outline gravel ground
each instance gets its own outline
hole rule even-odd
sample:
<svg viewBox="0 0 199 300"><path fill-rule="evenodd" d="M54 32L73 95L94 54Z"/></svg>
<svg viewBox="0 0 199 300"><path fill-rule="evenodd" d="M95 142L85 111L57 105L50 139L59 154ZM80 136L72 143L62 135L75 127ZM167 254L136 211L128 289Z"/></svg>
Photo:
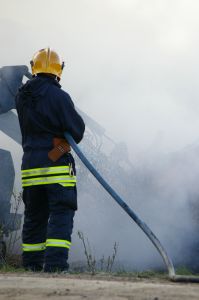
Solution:
<svg viewBox="0 0 199 300"><path fill-rule="evenodd" d="M8 299L21 300L43 300L48 299L52 300L59 299L77 300L82 299L98 299L102 300L106 299L123 300L127 299L132 300L136 299L141 300L162 300L166 299L179 300L199 300L199 284L185 284L173 283L165 279L148 279L128 278L109 276L101 276L65 275L54 276L46 274L15 274L6 273L4 274L0 274L0 300Z"/></svg>

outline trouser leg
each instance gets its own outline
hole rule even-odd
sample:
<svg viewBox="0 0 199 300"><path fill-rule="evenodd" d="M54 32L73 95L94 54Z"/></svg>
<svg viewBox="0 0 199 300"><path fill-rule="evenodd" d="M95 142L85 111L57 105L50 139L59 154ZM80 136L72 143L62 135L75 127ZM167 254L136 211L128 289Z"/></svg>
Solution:
<svg viewBox="0 0 199 300"><path fill-rule="evenodd" d="M45 258L45 264L44 271L49 272L53 272L60 271L68 269L68 252L71 245L71 237L73 226L73 220L75 212L76 204L76 188L69 189L58 184L50 185L51 186L46 187L48 191L49 211L49 221L48 225L46 245Z"/></svg>
<svg viewBox="0 0 199 300"><path fill-rule="evenodd" d="M25 207L24 216L24 221L22 234L23 248L23 255L22 253L23 265L24 267L33 270L42 270L44 261L45 244L46 240L46 235L48 220L48 203L45 188L41 186L33 186L24 188L23 195L23 199Z"/></svg>

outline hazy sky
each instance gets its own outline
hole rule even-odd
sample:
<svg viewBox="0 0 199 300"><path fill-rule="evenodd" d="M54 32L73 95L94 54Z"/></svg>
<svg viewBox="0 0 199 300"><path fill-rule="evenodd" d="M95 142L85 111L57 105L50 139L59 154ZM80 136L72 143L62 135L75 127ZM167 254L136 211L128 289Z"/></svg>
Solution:
<svg viewBox="0 0 199 300"><path fill-rule="evenodd" d="M198 68L199 64L199 21L198 17L199 1L183 0L86 0L41 0L28 1L22 0L0 0L0 25L1 47L0 65L28 64L34 52L43 47L50 46L57 50L63 57L66 63L62 82L63 86L72 96L76 104L105 127L108 134L112 136L118 141L123 140L129 144L132 153L137 155L141 151L147 151L155 148L159 151L173 151L193 142L199 138Z"/></svg>

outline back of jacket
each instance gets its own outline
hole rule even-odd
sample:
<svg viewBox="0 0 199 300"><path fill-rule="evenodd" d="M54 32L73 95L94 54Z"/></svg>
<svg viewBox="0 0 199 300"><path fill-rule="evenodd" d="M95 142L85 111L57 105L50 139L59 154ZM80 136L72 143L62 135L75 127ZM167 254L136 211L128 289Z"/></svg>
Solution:
<svg viewBox="0 0 199 300"><path fill-rule="evenodd" d="M74 161L71 154L64 155L54 164L48 157L48 153L53 147L53 137L59 137L64 138L64 133L65 131L69 132L77 143L81 141L85 129L85 125L81 117L77 112L69 95L61 89L61 87L55 79L44 75L40 75L28 81L25 85L20 88L16 98L16 104L22 136L22 145L24 152L22 164L22 169L50 166L53 165L59 165Z"/></svg>

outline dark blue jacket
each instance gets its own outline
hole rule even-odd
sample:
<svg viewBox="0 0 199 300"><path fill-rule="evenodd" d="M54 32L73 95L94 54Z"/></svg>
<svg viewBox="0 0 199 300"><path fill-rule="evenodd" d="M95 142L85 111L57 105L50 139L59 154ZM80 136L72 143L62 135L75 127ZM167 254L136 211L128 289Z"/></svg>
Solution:
<svg viewBox="0 0 199 300"><path fill-rule="evenodd" d="M22 136L22 145L24 152L22 167L24 169L54 165L59 165L63 164L63 160L65 162L73 160L70 154L64 156L55 163L51 162L48 158L47 154L53 147L53 137L59 137L64 138L64 133L65 131L69 132L77 143L79 143L83 136L85 128L84 122L79 114L78 114L70 97L67 93L62 90L60 85L55 79L45 75L40 75L30 80L20 88L16 98L16 104Z"/></svg>

